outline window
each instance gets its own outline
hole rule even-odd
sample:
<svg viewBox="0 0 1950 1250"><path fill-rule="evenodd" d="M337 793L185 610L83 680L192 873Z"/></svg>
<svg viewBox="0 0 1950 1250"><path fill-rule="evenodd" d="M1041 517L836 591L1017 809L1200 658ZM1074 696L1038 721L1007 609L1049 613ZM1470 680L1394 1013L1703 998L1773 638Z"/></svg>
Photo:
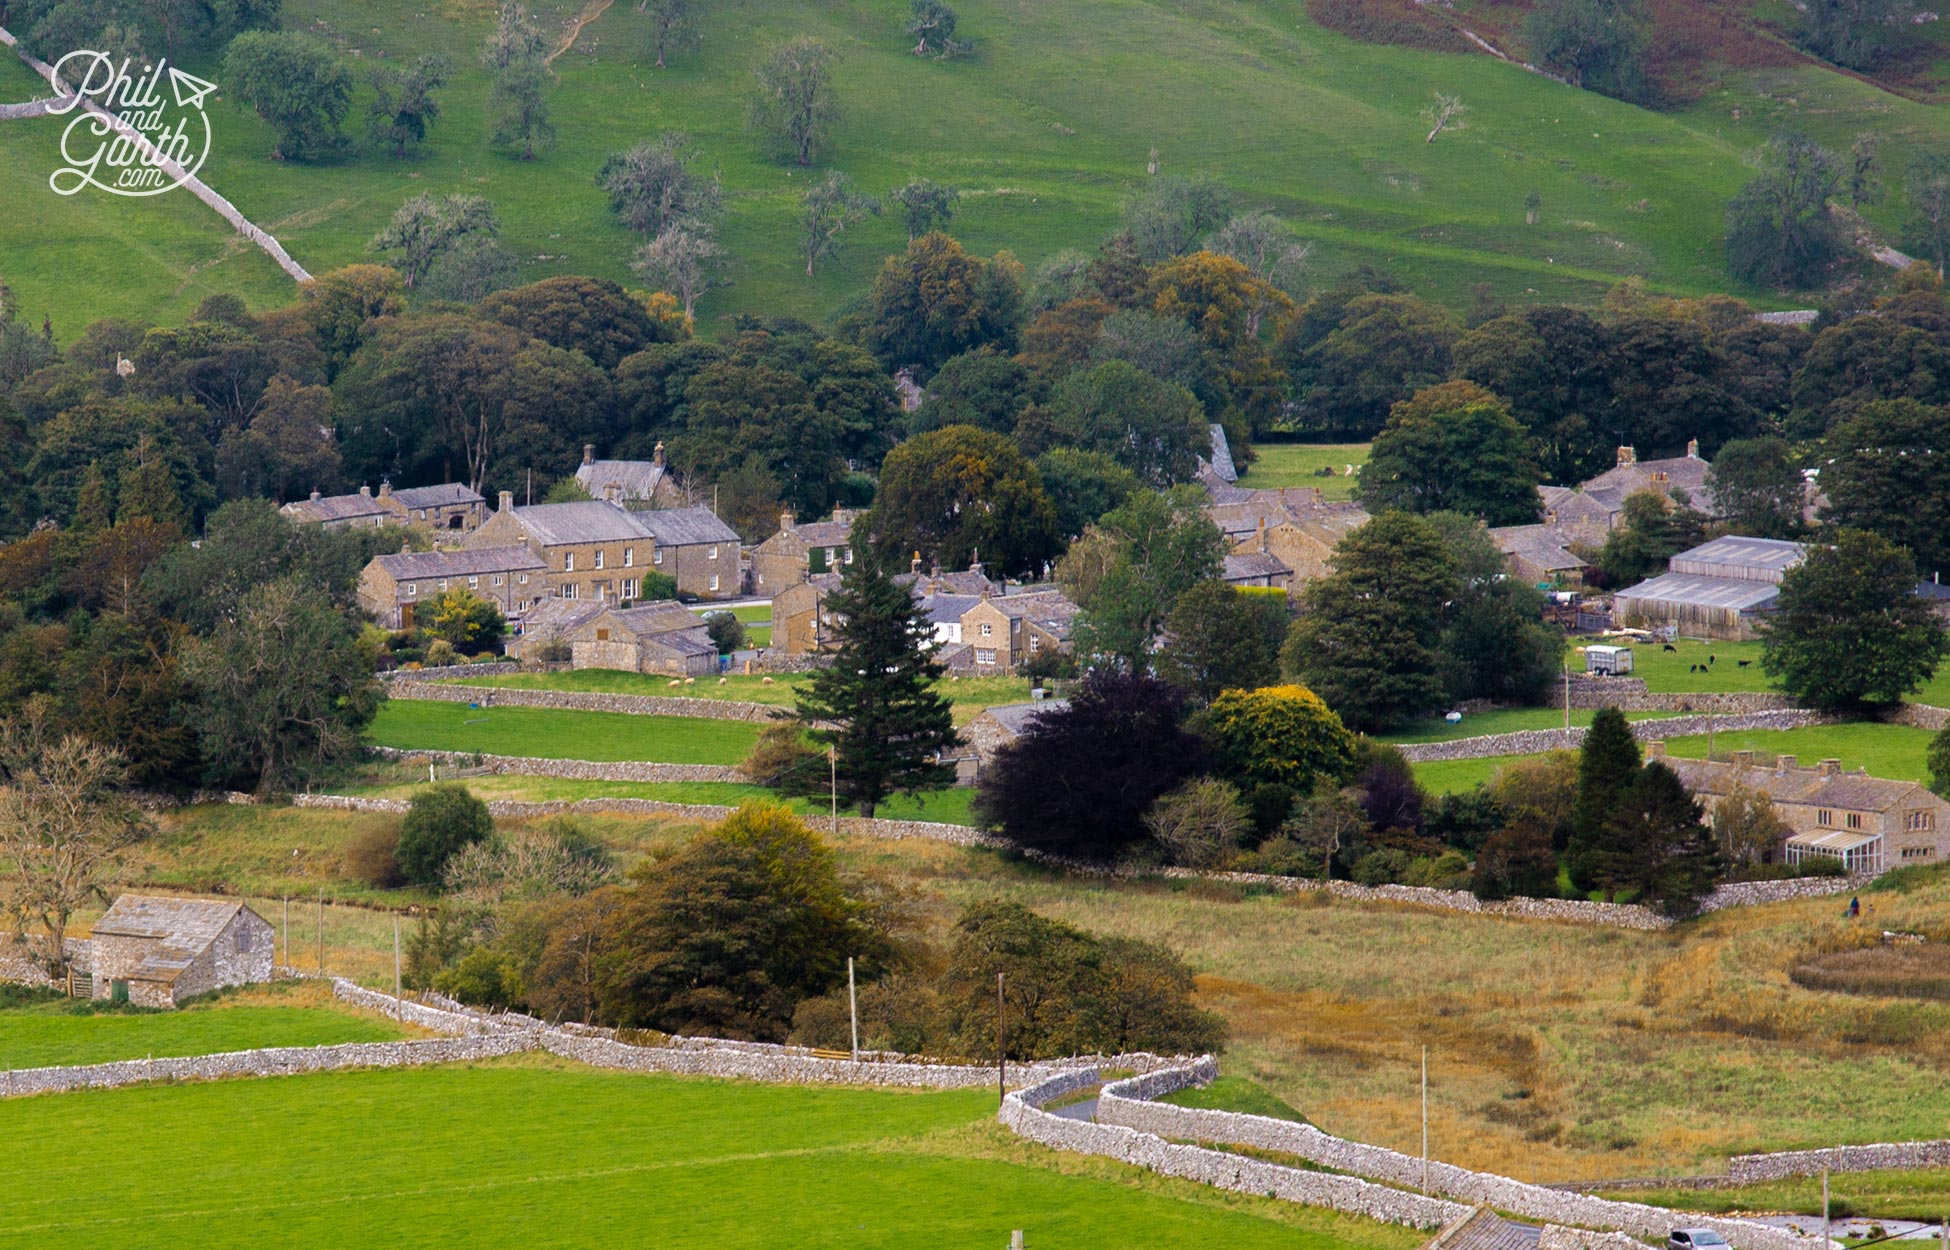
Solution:
<svg viewBox="0 0 1950 1250"><path fill-rule="evenodd" d="M600 570L606 567L606 552L599 548L594 554L594 568Z"/></svg>
<svg viewBox="0 0 1950 1250"><path fill-rule="evenodd" d="M1817 821L1820 826L1832 826L1834 822L1833 812L1826 809L1819 809L1817 815Z"/></svg>
<svg viewBox="0 0 1950 1250"><path fill-rule="evenodd" d="M479 585L479 576L470 576L468 579L468 584L470 589L476 589Z"/></svg>
<svg viewBox="0 0 1950 1250"><path fill-rule="evenodd" d="M240 925L236 932L235 945L237 953L248 953L251 949L250 933L248 927Z"/></svg>
<svg viewBox="0 0 1950 1250"><path fill-rule="evenodd" d="M1901 852L1901 859L1906 860L1933 858L1935 848L1930 846L1922 846L1920 847L1904 847Z"/></svg>
<svg viewBox="0 0 1950 1250"><path fill-rule="evenodd" d="M1031 654L1035 654L1039 652L1040 648L1040 637L1032 635L1029 640L1028 649Z"/></svg>
<svg viewBox="0 0 1950 1250"><path fill-rule="evenodd" d="M528 574L524 572L518 575L518 584L522 585L526 585L529 579Z"/></svg>
<svg viewBox="0 0 1950 1250"><path fill-rule="evenodd" d="M664 563L664 550L661 548L656 548L653 552L653 564L660 566Z"/></svg>
<svg viewBox="0 0 1950 1250"><path fill-rule="evenodd" d="M443 578L439 580L438 586L440 590L444 592L449 588L449 583L447 579Z"/></svg>
<svg viewBox="0 0 1950 1250"><path fill-rule="evenodd" d="M502 587L505 583L505 575L493 575L492 585L496 587Z"/></svg>
<svg viewBox="0 0 1950 1250"><path fill-rule="evenodd" d="M626 547L624 550L624 567L634 567L634 547Z"/></svg>
<svg viewBox="0 0 1950 1250"><path fill-rule="evenodd" d="M709 549L707 559L715 560L719 558L719 547L713 544Z"/></svg>
<svg viewBox="0 0 1950 1250"><path fill-rule="evenodd" d="M1849 829L1858 830L1863 827L1863 819L1860 813L1851 812L1846 814L1846 824Z"/></svg>
<svg viewBox="0 0 1950 1250"><path fill-rule="evenodd" d="M719 590L720 586L720 580L718 575L712 575L709 580L709 590L715 592Z"/></svg>
<svg viewBox="0 0 1950 1250"><path fill-rule="evenodd" d="M417 595L417 583L410 582L406 584L405 590L406 594L410 597Z"/></svg>
<svg viewBox="0 0 1950 1250"><path fill-rule="evenodd" d="M573 552L564 552L564 571L574 571L575 565L575 558Z"/></svg>
<svg viewBox="0 0 1950 1250"><path fill-rule="evenodd" d="M977 649L975 653L975 664L993 666L996 662L996 652L992 649Z"/></svg>
<svg viewBox="0 0 1950 1250"><path fill-rule="evenodd" d="M561 589L560 597L566 599L575 599L579 597L578 592L578 587L573 583L567 583Z"/></svg>
<svg viewBox="0 0 1950 1250"><path fill-rule="evenodd" d="M845 550L844 555L844 563L849 564L853 563L853 554L850 548Z"/></svg>
<svg viewBox="0 0 1950 1250"><path fill-rule="evenodd" d="M993 629L992 623L984 622L980 624L979 632L982 637L992 637Z"/></svg>
<svg viewBox="0 0 1950 1250"><path fill-rule="evenodd" d="M620 596L625 599L634 600L637 596L638 587L636 581L632 579L622 579L619 584Z"/></svg>
<svg viewBox="0 0 1950 1250"><path fill-rule="evenodd" d="M597 641L608 641L610 636L610 631L606 628L598 628L596 631L596 637Z"/></svg>
<svg viewBox="0 0 1950 1250"><path fill-rule="evenodd" d="M1930 832L1935 830L1935 813L1925 810L1917 810L1905 813L1905 829L1912 832Z"/></svg>

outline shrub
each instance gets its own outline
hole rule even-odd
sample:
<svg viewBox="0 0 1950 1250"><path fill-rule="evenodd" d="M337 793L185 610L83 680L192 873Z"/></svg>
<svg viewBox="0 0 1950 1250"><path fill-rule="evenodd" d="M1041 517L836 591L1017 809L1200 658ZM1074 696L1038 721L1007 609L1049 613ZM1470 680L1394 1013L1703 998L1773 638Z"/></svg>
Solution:
<svg viewBox="0 0 1950 1250"><path fill-rule="evenodd" d="M1144 826L1172 862L1185 867L1208 868L1221 864L1237 849L1249 827L1249 819L1236 790L1230 783L1210 778L1193 778L1158 798L1144 818Z"/></svg>
<svg viewBox="0 0 1950 1250"><path fill-rule="evenodd" d="M345 875L380 889L395 889L407 883L398 856L400 832L396 826L382 825L369 828L356 835L347 845L343 859Z"/></svg>
<svg viewBox="0 0 1950 1250"><path fill-rule="evenodd" d="M1262 837L1278 829L1290 816L1296 796L1291 787L1277 783L1262 783L1251 788L1245 795L1245 802L1254 827Z"/></svg>
<svg viewBox="0 0 1950 1250"><path fill-rule="evenodd" d="M507 957L486 946L477 946L468 952L457 964L440 970L432 976L433 987L442 994L472 1005L506 1009L521 998L521 986L518 972Z"/></svg>
<svg viewBox="0 0 1950 1250"><path fill-rule="evenodd" d="M1249 871L1294 878L1317 879L1322 875L1323 861L1318 851L1287 834L1282 833L1266 839L1255 853L1242 861L1242 867Z"/></svg>
<svg viewBox="0 0 1950 1250"><path fill-rule="evenodd" d="M443 639L435 639L428 644L425 653L425 663L427 667L441 667L456 664L460 657L454 646Z"/></svg>
<svg viewBox="0 0 1950 1250"><path fill-rule="evenodd" d="M1375 886L1400 882L1411 866L1411 856L1406 852L1398 849L1386 848L1373 851L1361 857L1354 863L1350 872L1351 879L1359 885Z"/></svg>
<svg viewBox="0 0 1950 1250"><path fill-rule="evenodd" d="M1492 834L1478 855L1470 885L1472 891L1479 899L1494 900L1515 897L1553 898L1557 893L1558 863L1548 833L1535 823L1522 822Z"/></svg>
<svg viewBox="0 0 1950 1250"><path fill-rule="evenodd" d="M1457 852L1449 851L1437 856L1425 856L1414 859L1400 879L1403 885L1452 890L1467 890L1470 885L1470 865L1466 857Z"/></svg>
<svg viewBox="0 0 1950 1250"><path fill-rule="evenodd" d="M399 866L411 882L427 886L439 886L447 860L467 846L487 839L493 831L493 821L485 804L459 783L438 783L416 791L400 831L397 847Z"/></svg>

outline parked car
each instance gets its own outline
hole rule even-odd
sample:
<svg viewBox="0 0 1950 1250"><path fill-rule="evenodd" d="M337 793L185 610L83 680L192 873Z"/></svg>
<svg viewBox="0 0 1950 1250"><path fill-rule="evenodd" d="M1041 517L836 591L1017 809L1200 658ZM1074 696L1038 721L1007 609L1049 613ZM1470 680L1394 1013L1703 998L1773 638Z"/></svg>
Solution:
<svg viewBox="0 0 1950 1250"><path fill-rule="evenodd" d="M1730 1244L1722 1235L1711 1229L1691 1228L1693 1229L1675 1229L1670 1233L1667 1244L1668 1250L1695 1250L1706 1247L1725 1247Z"/></svg>

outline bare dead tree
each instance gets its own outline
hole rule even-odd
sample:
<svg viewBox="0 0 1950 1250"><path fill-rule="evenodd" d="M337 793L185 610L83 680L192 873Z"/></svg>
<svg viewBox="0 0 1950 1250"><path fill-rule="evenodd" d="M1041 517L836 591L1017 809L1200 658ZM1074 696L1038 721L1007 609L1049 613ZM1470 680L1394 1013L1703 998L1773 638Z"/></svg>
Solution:
<svg viewBox="0 0 1950 1250"><path fill-rule="evenodd" d="M1445 131L1459 131L1467 128L1466 115L1470 109L1459 97L1438 92L1434 94L1437 103L1422 110L1421 117L1432 126L1425 142L1432 144L1438 136Z"/></svg>
<svg viewBox="0 0 1950 1250"><path fill-rule="evenodd" d="M41 961L52 975L63 970L66 929L76 912L94 898L104 898L127 850L148 836L153 826L117 787L127 776L121 754L72 734L56 737L48 723L51 706L45 696L37 696L16 716L0 721L0 861L7 863L7 875L0 879L0 902L20 930L37 922Z"/></svg>

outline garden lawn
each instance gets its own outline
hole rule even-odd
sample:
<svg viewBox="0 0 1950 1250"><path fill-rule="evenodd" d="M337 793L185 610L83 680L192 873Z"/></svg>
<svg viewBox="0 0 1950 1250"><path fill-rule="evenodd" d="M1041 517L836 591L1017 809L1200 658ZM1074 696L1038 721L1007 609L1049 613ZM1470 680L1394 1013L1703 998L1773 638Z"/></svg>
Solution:
<svg viewBox="0 0 1950 1250"><path fill-rule="evenodd" d="M1715 734L1712 744L1714 755L1722 759L1735 750L1752 750L1764 758L1785 754L1795 755L1799 764L1805 767L1825 758L1839 758L1846 769L1865 768L1870 775L1885 779L1928 782L1926 755L1932 734L1927 730L1907 726L1873 723L1848 723L1779 731L1731 731ZM1709 739L1703 735L1672 740L1666 746L1671 755L1688 758L1705 758Z"/></svg>
<svg viewBox="0 0 1950 1250"><path fill-rule="evenodd" d="M1199 1250L1219 1246L1244 1250L1409 1250L1427 1235L1155 1177L1106 1161L1079 1159L1020 1142L993 1124L993 1091L918 1094L734 1083L596 1071L533 1057L485 1065L342 1073L64 1095L0 1106L0 1122L16 1142L60 1143L60 1149L20 1150L0 1180L0 1247L42 1250L245 1250L270 1245L438 1247L586 1246L741 1247L747 1250L872 1250L925 1245L942 1250L995 1250L1018 1228L1038 1250ZM167 1159L168 1184L154 1182L159 1159Z"/></svg>
<svg viewBox="0 0 1950 1250"><path fill-rule="evenodd" d="M1370 444L1326 444L1258 443L1253 448L1257 458L1241 475L1238 484L1241 488L1262 489L1293 487L1317 487L1328 500L1342 500L1350 498L1359 481L1359 472L1370 454ZM1345 472L1348 465L1354 466L1355 474ZM1319 473L1323 469L1332 470L1326 474Z"/></svg>
<svg viewBox="0 0 1950 1250"><path fill-rule="evenodd" d="M740 721L512 707L473 708L464 704L391 699L382 706L367 733L371 744L388 747L593 761L648 761L683 764L737 764L750 754L760 727Z"/></svg>
<svg viewBox="0 0 1950 1250"><path fill-rule="evenodd" d="M180 1057L277 1046L305 1046L397 1040L410 1032L380 1017L363 1015L333 1005L323 993L308 1006L280 987L261 987L242 997L223 996L173 1011L100 1012L76 1013L77 1004L67 1000L0 1010L0 1069L89 1064L147 1057Z"/></svg>

